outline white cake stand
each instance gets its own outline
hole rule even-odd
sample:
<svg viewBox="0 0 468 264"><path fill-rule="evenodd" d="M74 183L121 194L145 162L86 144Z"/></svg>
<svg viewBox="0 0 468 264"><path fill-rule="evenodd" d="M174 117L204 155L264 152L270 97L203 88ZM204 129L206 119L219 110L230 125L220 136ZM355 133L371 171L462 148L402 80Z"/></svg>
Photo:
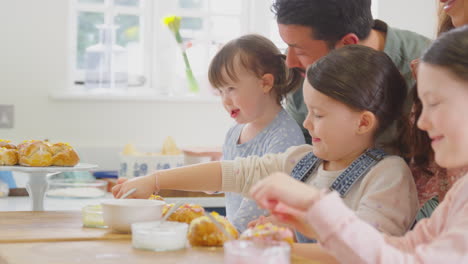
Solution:
<svg viewBox="0 0 468 264"><path fill-rule="evenodd" d="M55 166L45 167L38 167L16 166L0 166L0 171L16 171L25 173L29 176L29 180L26 185L27 190L31 199L31 205L32 211L44 211L44 196L46 192L48 187L47 178L45 178L49 175L53 175L61 172L78 171L88 171L92 169L97 168L97 165L80 163L73 167L59 167Z"/></svg>

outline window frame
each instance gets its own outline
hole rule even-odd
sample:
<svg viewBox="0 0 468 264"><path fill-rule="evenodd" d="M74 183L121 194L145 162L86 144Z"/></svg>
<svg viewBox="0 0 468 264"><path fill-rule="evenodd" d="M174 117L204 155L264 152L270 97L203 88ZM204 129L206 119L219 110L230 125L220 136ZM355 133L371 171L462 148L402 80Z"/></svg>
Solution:
<svg viewBox="0 0 468 264"><path fill-rule="evenodd" d="M94 12L103 13L104 17L104 22L107 24L113 20L118 14L131 15L136 15L140 17L140 42L142 46L142 60L143 75L146 80L145 85L137 87L132 87L132 90L139 90L143 91L148 90L151 70L151 61L145 54L151 53L151 38L146 36L151 36L151 26L152 24L150 19L151 15L152 3L154 1L148 0L140 0L140 6L136 7L112 6L113 0L104 0L104 5L84 4L77 3L80 0L70 0L69 23L70 27L70 53L69 51L70 59L70 89L71 92L92 93L87 91L84 85L84 70L78 68L76 63L77 58L78 14L81 12ZM78 84L75 82L80 82L83 84Z"/></svg>
<svg viewBox="0 0 468 264"><path fill-rule="evenodd" d="M176 76L174 72L175 63L170 67L165 67L163 62L167 60L167 54L173 54L179 52L173 36L161 21L162 17L168 14L175 13L181 16L202 17L208 31L202 41L213 41L213 33L207 24L211 16L223 15L223 13L213 12L208 12L206 7L201 10L186 10L177 8L178 1L141 0L139 9L141 13L132 11L135 8L119 7L111 7L112 0L104 0L104 6L91 4L81 4L76 0L70 0L69 19L70 30L69 45L69 86L66 92L57 93L55 98L67 98L76 95L82 99L91 97L93 92L86 90L85 85L76 85L75 81L84 81L84 71L77 68L77 49L78 15L80 11L103 12L105 21L112 19L121 11L125 14L140 14L144 17L140 21L141 30L140 37L143 48L143 70L146 80L144 87L132 87L131 91L112 91L109 95L116 95L119 99L123 96L140 96L146 94L158 97L167 95L167 89L173 83ZM240 0L242 5L239 17L241 23L240 28L241 34L258 33L269 37L271 34L269 25L272 15L269 10L271 0ZM205 52L209 54L209 47L205 47ZM159 53L158 50L165 50ZM228 16L238 16L230 14ZM207 63L211 58L207 58Z"/></svg>

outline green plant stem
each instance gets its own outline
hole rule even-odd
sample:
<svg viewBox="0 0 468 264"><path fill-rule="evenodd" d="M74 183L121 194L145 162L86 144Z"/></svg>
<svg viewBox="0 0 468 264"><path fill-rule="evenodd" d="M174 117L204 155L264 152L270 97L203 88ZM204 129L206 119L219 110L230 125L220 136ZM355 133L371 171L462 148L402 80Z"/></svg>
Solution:
<svg viewBox="0 0 468 264"><path fill-rule="evenodd" d="M177 43L182 44L183 44L183 40L181 36L179 31L178 30L175 32L174 33Z"/></svg>
<svg viewBox="0 0 468 264"><path fill-rule="evenodd" d="M186 70L186 74L189 86L189 91L193 93L197 93L199 91L199 87L197 82L194 76L186 53L184 49L181 47ZM183 45L183 41L181 36L178 30L174 33L175 37L178 44Z"/></svg>
<svg viewBox="0 0 468 264"><path fill-rule="evenodd" d="M199 87L195 78L191 70L192 69L186 68L186 75L188 80L189 86L189 88L190 92L197 93L199 91Z"/></svg>

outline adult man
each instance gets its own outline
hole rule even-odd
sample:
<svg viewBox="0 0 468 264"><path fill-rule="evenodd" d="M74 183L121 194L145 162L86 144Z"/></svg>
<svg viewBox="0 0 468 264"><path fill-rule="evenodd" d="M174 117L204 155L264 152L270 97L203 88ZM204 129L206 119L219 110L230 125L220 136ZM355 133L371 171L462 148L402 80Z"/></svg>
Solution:
<svg viewBox="0 0 468 264"><path fill-rule="evenodd" d="M373 20L371 12L371 0L276 0L271 9L276 14L280 36L288 46L286 63L289 67L301 69L304 73L307 67L330 52L330 50L352 44L361 44L385 52L396 65L406 80L410 91L414 83L411 73L410 62L420 56L426 47L430 44L430 40L413 32L392 28L382 21L378 20ZM286 110L301 126L307 114L307 110L303 98L302 90L299 86L296 91L289 95L286 100ZM379 142L384 143L390 142L397 135L395 127L383 135ZM413 99L408 97L405 106L405 111L409 113ZM307 143L311 143L311 138L307 131L303 129Z"/></svg>

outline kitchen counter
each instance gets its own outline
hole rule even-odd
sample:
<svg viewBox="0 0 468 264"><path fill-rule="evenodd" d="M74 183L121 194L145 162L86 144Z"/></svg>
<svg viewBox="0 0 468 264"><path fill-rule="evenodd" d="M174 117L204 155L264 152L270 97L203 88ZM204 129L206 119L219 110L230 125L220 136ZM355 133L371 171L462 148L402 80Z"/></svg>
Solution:
<svg viewBox="0 0 468 264"><path fill-rule="evenodd" d="M73 210L81 210L84 206L92 204L99 204L102 199L113 199L112 195L109 192L105 197L97 199L70 199L50 198L46 196L44 200L44 210L49 211L59 211L64 210L68 211ZM215 208L224 207L225 205L224 197L172 197L165 199L167 203L174 203L178 201L183 201L187 203L192 203L199 204L206 208ZM30 198L27 196L22 196L18 197L6 197L0 198L0 211L27 211L31 210Z"/></svg>

